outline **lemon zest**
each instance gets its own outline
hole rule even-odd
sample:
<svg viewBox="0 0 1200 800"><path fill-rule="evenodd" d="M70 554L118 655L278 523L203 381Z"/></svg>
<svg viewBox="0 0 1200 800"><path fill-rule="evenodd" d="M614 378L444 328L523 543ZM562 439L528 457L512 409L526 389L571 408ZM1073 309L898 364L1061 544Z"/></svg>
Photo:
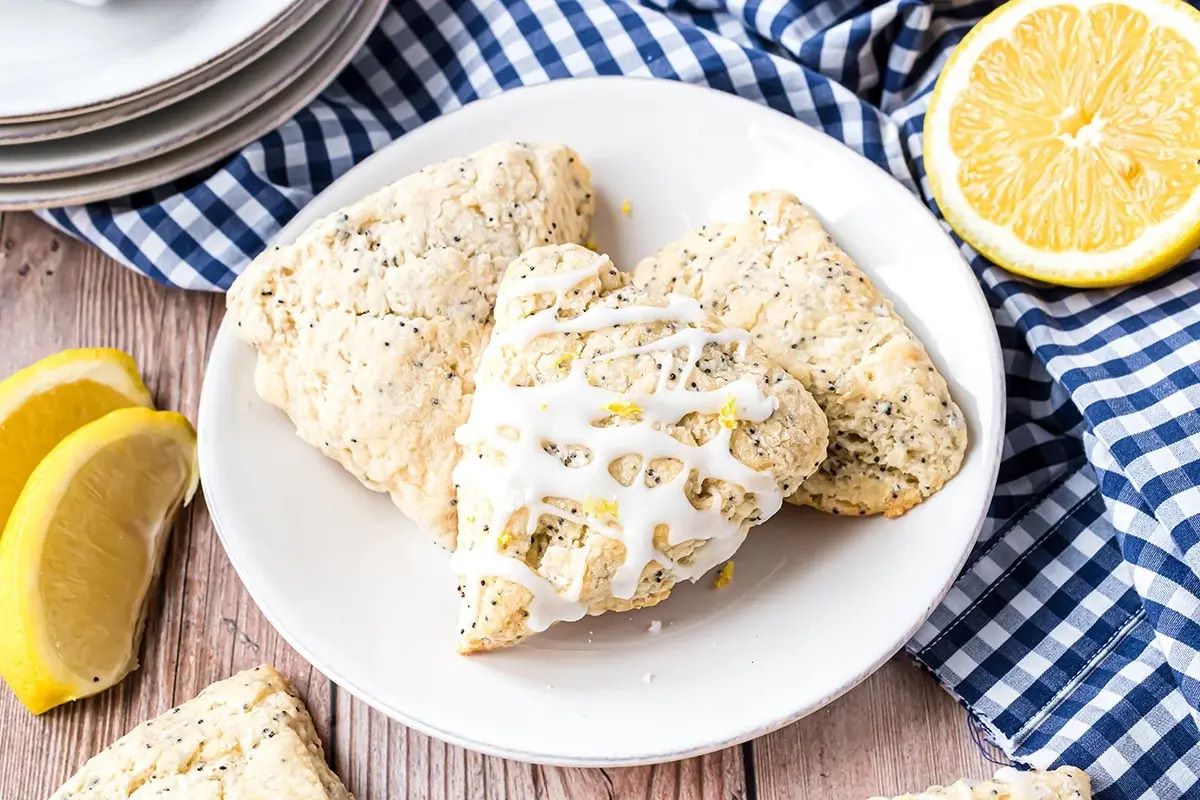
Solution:
<svg viewBox="0 0 1200 800"><path fill-rule="evenodd" d="M620 401L611 401L603 406L603 409L616 416L627 419L635 419L641 416L643 409L635 403Z"/></svg>
<svg viewBox="0 0 1200 800"><path fill-rule="evenodd" d="M715 578L713 586L717 589L722 589L729 585L733 578L734 568L734 563L732 560L725 563Z"/></svg>
<svg viewBox="0 0 1200 800"><path fill-rule="evenodd" d="M622 202L620 210L624 216L631 216L632 212L632 204L630 200L624 199Z"/></svg>
<svg viewBox="0 0 1200 800"><path fill-rule="evenodd" d="M735 398L731 396L726 401L721 407L719 411L719 422L722 427L728 429L736 429L739 424L737 413L737 407Z"/></svg>
<svg viewBox="0 0 1200 800"><path fill-rule="evenodd" d="M615 520L618 516L619 512L619 506L617 501L603 498L598 498L591 496L587 496L582 505L584 513L591 517L600 518L609 517Z"/></svg>

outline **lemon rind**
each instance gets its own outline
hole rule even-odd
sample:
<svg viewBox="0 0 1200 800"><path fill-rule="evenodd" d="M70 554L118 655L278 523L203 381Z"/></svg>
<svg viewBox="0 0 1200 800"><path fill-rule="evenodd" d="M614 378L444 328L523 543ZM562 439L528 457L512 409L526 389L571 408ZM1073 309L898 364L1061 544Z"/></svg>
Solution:
<svg viewBox="0 0 1200 800"><path fill-rule="evenodd" d="M150 407L153 403L150 393L141 378L135 362L127 353L111 348L77 348L63 351L46 357L14 373L0 382L0 422L31 398L61 385L82 380L90 380L103 385L129 398L133 405Z"/></svg>

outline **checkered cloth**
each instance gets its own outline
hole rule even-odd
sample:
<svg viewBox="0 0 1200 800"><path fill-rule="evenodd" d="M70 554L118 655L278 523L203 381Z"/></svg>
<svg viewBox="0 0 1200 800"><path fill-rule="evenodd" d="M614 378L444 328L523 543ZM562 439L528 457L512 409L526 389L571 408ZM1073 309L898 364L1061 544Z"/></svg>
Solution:
<svg viewBox="0 0 1200 800"><path fill-rule="evenodd" d="M961 578L907 649L971 710L993 739L1018 762L1043 767L1065 763L1085 768L1106 800L1200 797L1200 417L1200 261L1194 260L1155 280L1129 289L1085 292L1031 286L962 247L990 299L1005 353L1009 392L1008 429L998 488L983 535ZM46 219L157 280L189 288L223 289L300 206L356 162L426 120L509 87L578 75L624 73L703 83L759 101L830 133L879 164L935 208L924 179L921 146L923 113L932 84L949 50L994 3L957 0L665 0L652 6L609 0L396 0L368 44L332 87L298 116L218 166L181 181L119 201L43 212Z"/></svg>

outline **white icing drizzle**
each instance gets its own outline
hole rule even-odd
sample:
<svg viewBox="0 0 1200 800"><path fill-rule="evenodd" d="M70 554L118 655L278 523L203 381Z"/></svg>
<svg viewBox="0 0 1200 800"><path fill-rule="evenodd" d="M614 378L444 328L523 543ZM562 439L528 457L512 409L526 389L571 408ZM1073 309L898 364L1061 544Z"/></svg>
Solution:
<svg viewBox="0 0 1200 800"><path fill-rule="evenodd" d="M746 535L716 507L695 509L683 490L690 474L728 482L754 493L762 521L779 511L783 496L772 474L748 468L730 453L731 428L723 427L702 446L687 445L662 430L690 413L717 414L732 400L739 420L764 421L778 405L749 379L739 379L715 391L689 391L684 388L707 343L737 343L744 351L749 335L739 330L712 332L689 326L647 344L573 360L563 380L525 388L488 381L477 385L469 420L456 431L456 441L465 448L485 446L503 454L503 459L464 456L455 470L455 483L484 490L492 510L489 541L455 552L452 566L467 586L479 586L482 578L497 576L528 588L533 598L526 625L537 632L558 621L576 621L588 611L581 599L587 552L579 552L576 573L568 585L559 585L501 551L500 538L515 512L528 509L527 534L533 534L543 514L582 524L624 543L626 556L611 579L611 593L617 598L633 598L644 569L653 561L679 578L694 580L732 556ZM555 303L493 335L483 359L495 358L501 348L521 349L540 336L553 333L586 333L629 324L660 322L694 324L706 318L697 301L671 294L665 306L590 307L571 318L557 318L566 292L611 266L607 260L586 269L510 281L502 291L522 297L553 292ZM622 393L594 386L587 379L588 365L639 354L653 355L660 368L654 393ZM686 563L675 562L654 546L654 532L661 525L667 526L670 546L692 539L706 542ZM640 471L627 487L609 473L610 463L628 454L641 457ZM612 415L610 402L638 406L638 421L598 429L593 423ZM675 459L683 466L673 479L647 485L647 471L657 459ZM584 502L588 497L615 504L615 518L584 513ZM568 467L561 461L569 445L590 449L590 462ZM571 501L575 510L565 510L546 501L552 498ZM676 366L674 352L686 350L684 363ZM557 445L559 454L547 453L543 444Z"/></svg>

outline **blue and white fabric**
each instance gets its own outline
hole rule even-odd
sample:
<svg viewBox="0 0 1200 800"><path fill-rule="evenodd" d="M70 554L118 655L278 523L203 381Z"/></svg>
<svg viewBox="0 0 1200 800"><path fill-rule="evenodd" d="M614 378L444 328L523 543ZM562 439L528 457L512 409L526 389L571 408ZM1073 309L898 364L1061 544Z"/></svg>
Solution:
<svg viewBox="0 0 1200 800"><path fill-rule="evenodd" d="M1169 800L1200 796L1200 263L1195 259L1148 284L1119 290L1079 291L1035 286L997 268L962 246L991 303L1005 352L1009 394L1007 441L990 519L963 575L907 650L973 713L1013 760L1039 766L1070 763L1088 770L1103 800ZM644 5L613 0L395 0L366 46L333 85L291 121L203 173L118 201L43 212L46 219L156 280L192 289L223 289L297 210L351 165L428 119L514 86L583 75L620 73L707 84L755 100L824 130L875 161L936 209L924 178L921 145L923 115L931 87L952 46L996 3L959 0L662 0Z"/></svg>

